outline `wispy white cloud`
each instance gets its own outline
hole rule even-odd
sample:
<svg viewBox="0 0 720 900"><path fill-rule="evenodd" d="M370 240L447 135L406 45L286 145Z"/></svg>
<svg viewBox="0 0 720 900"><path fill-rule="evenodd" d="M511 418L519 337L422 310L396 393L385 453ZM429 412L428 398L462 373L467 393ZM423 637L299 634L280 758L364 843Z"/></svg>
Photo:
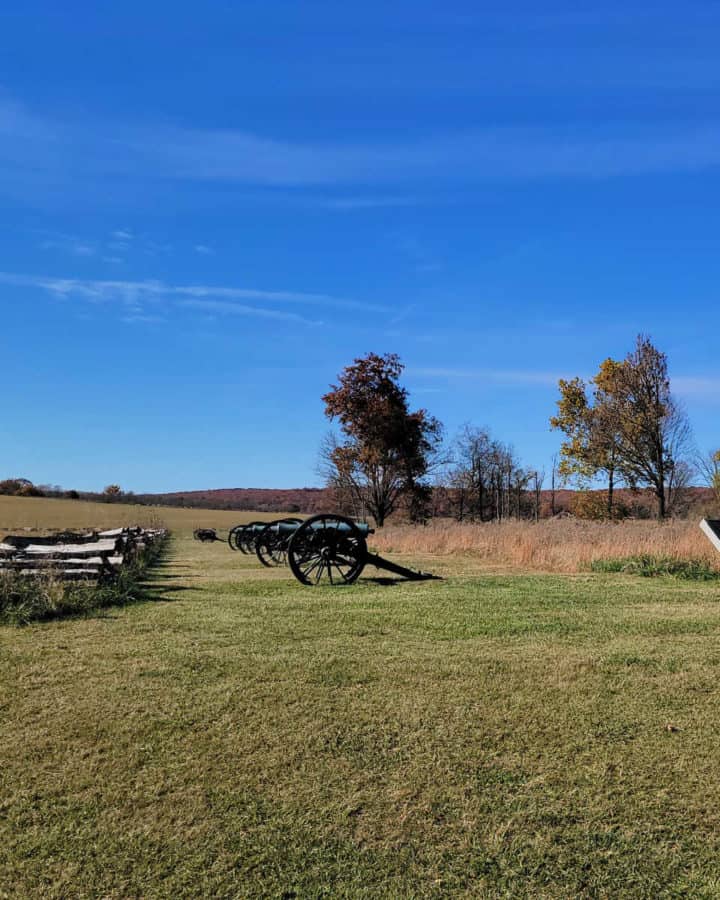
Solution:
<svg viewBox="0 0 720 900"><path fill-rule="evenodd" d="M121 261L117 254L131 249L131 243L134 239L132 233L127 230L117 230L112 233L111 239L99 239L92 237L82 237L57 231L41 229L37 230L30 230L44 238L39 245L41 249L46 250L59 251L68 255L78 257L99 257L105 262L117 262Z"/></svg>
<svg viewBox="0 0 720 900"><path fill-rule="evenodd" d="M388 312L388 307L376 304L324 294L289 291L274 291L211 285L167 286L157 282L151 283L152 291L196 298L216 298L230 301L235 300L256 300L272 303L286 303L360 310L367 312Z"/></svg>
<svg viewBox="0 0 720 900"><path fill-rule="evenodd" d="M415 206L421 203L419 199L414 197L392 196L353 196L351 197L323 198L315 201L317 205L326 209L340 211L355 211L386 208Z"/></svg>
<svg viewBox="0 0 720 900"><path fill-rule="evenodd" d="M405 257L416 273L422 274L440 271L443 267L443 263L432 254L428 250L418 238L410 234L404 233L390 233L388 236L391 242L400 254Z"/></svg>
<svg viewBox="0 0 720 900"><path fill-rule="evenodd" d="M686 398L705 400L712 400L720 402L720 376L674 376L671 381L672 388L679 395Z"/></svg>
<svg viewBox="0 0 720 900"><path fill-rule="evenodd" d="M125 241L114 240L107 243L107 248L112 251L124 252L130 249L130 245L129 242Z"/></svg>
<svg viewBox="0 0 720 900"><path fill-rule="evenodd" d="M45 250L58 251L74 256L81 257L87 257L94 256L97 251L97 245L93 242L88 241L73 235L55 231L47 230L39 230L34 233L44 236L39 245L41 249Z"/></svg>
<svg viewBox="0 0 720 900"><path fill-rule="evenodd" d="M166 317L157 315L138 314L127 315L122 317L122 321L127 324L161 324L167 321Z"/></svg>
<svg viewBox="0 0 720 900"><path fill-rule="evenodd" d="M389 307L325 294L293 291L275 291L214 285L172 285L159 280L100 280L39 276L0 272L0 283L21 287L38 288L60 295L69 296L73 295L93 300L104 301L122 300L129 297L135 299L139 297L152 298L168 297L213 298L227 300L258 300L275 303L285 303L315 305L370 311L388 311Z"/></svg>
<svg viewBox="0 0 720 900"><path fill-rule="evenodd" d="M673 122L665 125L611 123L585 126L501 127L415 138L361 142L303 142L231 130L207 130L161 124L153 127L108 121L62 121L31 113L16 104L0 101L0 158L7 183L19 176L40 183L45 178L90 184L98 180L139 178L229 181L267 186L290 185L345 185L400 184L415 180L453 182L481 181L486 179L589 178L700 171L720 167L720 123ZM328 198L339 209L375 199Z"/></svg>
<svg viewBox="0 0 720 900"><path fill-rule="evenodd" d="M163 243L151 240L144 240L142 248L145 254L150 256L165 255L171 253L173 248L171 244L166 242Z"/></svg>
<svg viewBox="0 0 720 900"><path fill-rule="evenodd" d="M157 169L156 174L179 178L220 179L269 184L324 184L400 182L418 178L450 181L489 178L605 177L707 169L720 164L720 127L675 126L668 128L589 129L584 132L546 128L503 128L392 143L306 145L234 132L207 132L185 129L166 130L162 135L149 134L131 148L147 147L146 162ZM152 154L152 147L162 149Z"/></svg>
<svg viewBox="0 0 720 900"><path fill-rule="evenodd" d="M86 243L78 243L74 241L46 240L40 244L41 249L48 250L58 250L80 257L87 257L94 256L96 252L96 248Z"/></svg>
<svg viewBox="0 0 720 900"><path fill-rule="evenodd" d="M171 285L159 280L96 280L39 276L0 272L0 284L21 288L38 289L64 300L74 299L90 303L116 304L136 323L148 315L157 316L157 306L175 307L213 314L240 315L296 322L311 325L320 324L319 320L297 312L289 312L275 307L288 304L303 307L326 307L348 310L387 312L387 307L322 294L287 291L272 291L216 285Z"/></svg>
<svg viewBox="0 0 720 900"><path fill-rule="evenodd" d="M556 387L561 378L573 377L569 372L546 372L533 370L437 367L419 368L407 368L407 374L418 377L444 379L472 380L506 386L549 386ZM704 400L714 400L720 402L720 376L688 376L678 375L671 378L671 389L680 397ZM585 375L585 381L590 379Z"/></svg>
<svg viewBox="0 0 720 900"><path fill-rule="evenodd" d="M306 325L323 325L322 321L310 319L299 314L278 310L255 307L225 301L203 300L183 300L178 302L180 306L205 312L257 317L298 323Z"/></svg>
<svg viewBox="0 0 720 900"><path fill-rule="evenodd" d="M201 255L214 255L214 250L207 245L203 244L196 244L193 249L197 253Z"/></svg>
<svg viewBox="0 0 720 900"><path fill-rule="evenodd" d="M567 374L546 372L530 370L502 369L476 369L435 367L421 368L408 368L407 373L413 376L431 378L474 380L509 386L516 385L520 386L525 385L556 386L560 378L567 377Z"/></svg>
<svg viewBox="0 0 720 900"><path fill-rule="evenodd" d="M395 314L388 318L386 322L387 328L385 333L389 335L392 331L392 327L397 325L409 318L416 308L416 304L408 304L396 311ZM404 334L405 332L398 330L397 329L396 334Z"/></svg>

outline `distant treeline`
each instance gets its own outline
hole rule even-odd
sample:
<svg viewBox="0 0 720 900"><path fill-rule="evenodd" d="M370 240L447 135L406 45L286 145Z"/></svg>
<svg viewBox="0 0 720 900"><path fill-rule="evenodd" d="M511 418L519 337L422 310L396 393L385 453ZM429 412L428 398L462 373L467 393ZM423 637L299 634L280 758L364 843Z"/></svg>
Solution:
<svg viewBox="0 0 720 900"><path fill-rule="evenodd" d="M122 502L151 506L306 514L331 511L342 511L351 516L363 517L363 511L347 507L345 499L331 488L270 489L240 488L182 492L137 494L123 491L116 485L109 485L103 492L85 492L65 489L57 485L36 485L24 478L0 480L0 495L72 499L106 503ZM606 490L575 490L565 489L500 493L501 503L489 491L487 501L479 504L472 492L462 487L435 486L432 491L428 518L450 518L460 521L496 521L503 518L516 517L518 511L512 504L519 504L520 517L533 518L537 502L537 517L542 519L569 515L586 519L601 519L606 517L607 494ZM646 519L656 517L656 500L650 490L619 489L615 495L615 519ZM713 491L700 487L687 487L678 501L674 513L674 517L699 516L714 508ZM393 521L402 521L410 518L409 511L401 507L392 517Z"/></svg>
<svg viewBox="0 0 720 900"><path fill-rule="evenodd" d="M333 508L333 491L325 488L272 489L236 488L199 491L133 495L133 502L145 504L183 507L268 512L297 512L309 514L325 511Z"/></svg>
<svg viewBox="0 0 720 900"><path fill-rule="evenodd" d="M222 489L202 491L159 493L137 493L122 490L117 484L108 485L102 492L80 491L47 484L37 485L24 478L13 478L0 481L0 495L71 499L107 503L128 503L140 505L267 512L300 512L310 514L333 508L333 491L325 488L273 489Z"/></svg>

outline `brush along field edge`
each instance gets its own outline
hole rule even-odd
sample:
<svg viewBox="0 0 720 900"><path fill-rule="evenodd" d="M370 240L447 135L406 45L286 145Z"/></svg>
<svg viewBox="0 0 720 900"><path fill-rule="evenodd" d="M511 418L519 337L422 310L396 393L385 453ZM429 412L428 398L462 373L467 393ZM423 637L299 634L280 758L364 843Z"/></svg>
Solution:
<svg viewBox="0 0 720 900"><path fill-rule="evenodd" d="M489 523L459 523L447 520L435 521L426 526L389 526L374 535L373 546L381 552L423 557L465 555L493 566L504 566L526 570L575 573L589 570L594 561L645 555L683 560L700 560L720 570L720 555L705 539L695 522L678 520L660 524L652 521L627 521L620 523L586 522L569 518L532 523L525 522Z"/></svg>

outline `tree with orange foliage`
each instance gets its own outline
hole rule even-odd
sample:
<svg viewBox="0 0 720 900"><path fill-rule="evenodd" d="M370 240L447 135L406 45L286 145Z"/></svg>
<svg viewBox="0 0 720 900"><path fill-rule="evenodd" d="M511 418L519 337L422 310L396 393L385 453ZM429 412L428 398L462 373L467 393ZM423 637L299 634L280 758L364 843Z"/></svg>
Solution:
<svg viewBox="0 0 720 900"><path fill-rule="evenodd" d="M351 496L360 508L370 512L378 527L382 527L389 515L396 509L401 498L407 502L412 517L420 518L430 491L425 480L441 440L442 425L425 410L410 411L407 390L398 383L404 367L396 353L381 355L370 353L345 368L329 392L322 397L327 418L338 421L344 439L332 437L322 452L326 477L330 483Z"/></svg>
<svg viewBox="0 0 720 900"><path fill-rule="evenodd" d="M103 495L106 502L116 502L120 500L123 492L119 485L115 484L110 484L104 488Z"/></svg>

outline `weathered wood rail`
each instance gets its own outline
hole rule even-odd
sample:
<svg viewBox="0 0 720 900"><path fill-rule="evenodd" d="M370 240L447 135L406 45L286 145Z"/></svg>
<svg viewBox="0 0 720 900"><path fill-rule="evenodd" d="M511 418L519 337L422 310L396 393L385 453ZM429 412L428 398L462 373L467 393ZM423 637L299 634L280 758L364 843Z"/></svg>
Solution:
<svg viewBox="0 0 720 900"><path fill-rule="evenodd" d="M8 535L0 543L0 571L12 571L28 577L50 572L57 577L70 580L111 580L119 574L124 566L142 556L167 537L168 532L163 529L145 529L134 527L82 533L63 532L48 536Z"/></svg>

